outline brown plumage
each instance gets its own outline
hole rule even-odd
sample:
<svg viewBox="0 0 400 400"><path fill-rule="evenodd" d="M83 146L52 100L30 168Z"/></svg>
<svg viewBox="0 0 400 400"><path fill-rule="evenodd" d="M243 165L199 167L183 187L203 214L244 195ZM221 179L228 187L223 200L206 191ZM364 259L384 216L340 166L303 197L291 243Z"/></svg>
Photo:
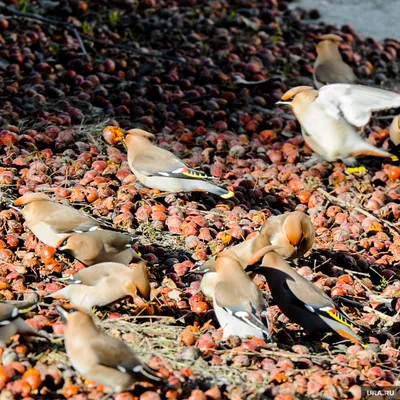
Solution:
<svg viewBox="0 0 400 400"><path fill-rule="evenodd" d="M243 269L239 259L234 253L225 251L217 257L216 265L217 275L217 282L213 299L213 303L216 316L224 332L222 337L226 338L231 335L235 335L244 338L248 336L254 336L269 339L269 334L268 330L259 316L264 309L264 300L261 292L257 285L249 278Z"/></svg>
<svg viewBox="0 0 400 400"><path fill-rule="evenodd" d="M211 182L203 172L189 168L185 163L172 153L155 145L149 140L153 138L153 135L145 131L138 129L128 130L125 142L128 154L128 162L131 169L141 183L149 187L168 192L184 192L201 191L210 192L226 199L234 196L234 193Z"/></svg>
<svg viewBox="0 0 400 400"><path fill-rule="evenodd" d="M289 319L303 327L308 333L315 332L324 332L332 330L344 337L356 343L362 343L362 339L351 329L353 322L339 310L330 298L312 283L300 275L275 251L271 251L271 247L266 247L255 254L249 262L253 264L263 257L261 267L258 272L264 275L266 279L274 301L279 308Z"/></svg>
<svg viewBox="0 0 400 400"><path fill-rule="evenodd" d="M7 343L11 337L19 333L21 334L40 335L38 332L29 325L20 317L19 313L18 308L12 305L8 304L4 302L0 302L0 343Z"/></svg>
<svg viewBox="0 0 400 400"><path fill-rule="evenodd" d="M105 230L96 230L91 232L77 233L70 236L58 247L58 250L65 251L86 265L90 266L102 262L114 262L128 265L133 259L140 260L140 256L133 250L131 246L135 238L120 232Z"/></svg>
<svg viewBox="0 0 400 400"><path fill-rule="evenodd" d="M244 270L246 268L250 259L257 251L266 246L271 244L280 246L277 252L287 259L295 259L301 257L311 249L315 238L315 230L310 218L304 213L300 211L295 211L276 216L272 216L265 222L256 236L231 247L226 250L234 252L239 259ZM202 272L215 271L215 257L211 257L208 261L196 270Z"/></svg>
<svg viewBox="0 0 400 400"><path fill-rule="evenodd" d="M44 243L55 248L59 247L65 239L75 233L92 231L99 228L99 224L96 220L73 208L73 207L54 202L45 193L26 193L14 202L15 206L25 205L25 207L20 211L24 217L28 228Z"/></svg>
<svg viewBox="0 0 400 400"><path fill-rule="evenodd" d="M314 65L314 71L313 76L315 85L318 89L327 84L340 83L348 83L355 84L358 80L351 67L344 62L339 51L338 43L342 41L342 38L336 35L330 34L326 35L322 35L319 39L322 40L317 44L316 48L318 56Z"/></svg>
<svg viewBox="0 0 400 400"><path fill-rule="evenodd" d="M64 279L64 282L71 284L57 291L46 296L58 299L62 298L67 299L73 304L78 305L82 308L90 312L93 306L104 306L112 303L127 296L135 297L139 294L149 300L151 289L147 269L144 262L140 262L129 267L122 264L110 262L104 262L81 270L68 279Z"/></svg>
<svg viewBox="0 0 400 400"><path fill-rule="evenodd" d="M315 238L315 230L310 218L301 211L295 211L276 216L271 216L263 225L259 233L253 238L242 242L225 250L225 252L233 252L238 258L243 269L246 269L252 256L258 251L266 246L271 245L279 246L276 251L285 258L293 260L301 257L311 249ZM200 288L205 295L209 297L213 296L215 285L217 280L215 271L216 265L216 258L212 257L197 270L200 272L206 272L203 277L201 283Z"/></svg>
<svg viewBox="0 0 400 400"><path fill-rule="evenodd" d="M276 250L284 259L296 259L303 256L305 254L311 249L315 239L315 230L313 225L309 216L300 211L295 211L276 216L269 217L260 234L269 239L269 244L280 247ZM260 249L258 245L256 250L257 251Z"/></svg>
<svg viewBox="0 0 400 400"><path fill-rule="evenodd" d="M155 374L149 367L141 362L130 347L123 342L104 333L96 326L91 316L82 311L73 311L69 313L60 307L56 307L65 325L64 331L66 352L74 369L84 376L85 378L90 379L109 388L115 393L130 389L137 382L148 382L154 384L161 384L163 379Z"/></svg>

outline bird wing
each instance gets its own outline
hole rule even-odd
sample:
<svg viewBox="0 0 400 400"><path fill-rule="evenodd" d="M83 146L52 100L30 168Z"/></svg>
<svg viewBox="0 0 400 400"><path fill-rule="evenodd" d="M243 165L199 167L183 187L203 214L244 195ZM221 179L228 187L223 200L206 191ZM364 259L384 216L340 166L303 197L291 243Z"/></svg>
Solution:
<svg viewBox="0 0 400 400"><path fill-rule="evenodd" d="M99 363L100 364L108 367L117 368L120 372L141 375L148 380L161 381L162 379L153 373L152 369L146 365L142 364L131 348L123 342L108 335L103 334L95 337L91 340L90 345L97 355Z"/></svg>
<svg viewBox="0 0 400 400"><path fill-rule="evenodd" d="M64 210L66 209L61 209L58 211L56 211L50 214L48 217L44 218L43 222L50 225L55 232L60 233L74 233L72 232L80 233L92 231L99 228L100 224L94 219L74 209Z"/></svg>
<svg viewBox="0 0 400 400"><path fill-rule="evenodd" d="M98 231L99 237L103 239L105 250L109 253L118 253L125 250L125 249L130 248L134 241L133 237L123 233L111 231L103 230Z"/></svg>
<svg viewBox="0 0 400 400"><path fill-rule="evenodd" d="M191 178L200 179L198 178L205 179L209 177L204 172L192 169L186 165L177 157L167 150L155 147L152 151L135 157L133 163L133 167L144 175L151 176L158 176L179 178L186 179Z"/></svg>
<svg viewBox="0 0 400 400"><path fill-rule="evenodd" d="M102 334L96 336L91 339L90 344L91 348L96 352L98 358L99 364L106 366L115 368L119 365L124 365L128 368L134 368L140 361L136 356L131 348L123 342L115 338L102 333Z"/></svg>
<svg viewBox="0 0 400 400"><path fill-rule="evenodd" d="M319 309L328 307L333 309L335 305L329 296L328 296L313 284L293 270L294 273L296 273L296 280L292 277L286 274L285 280L284 287L286 291L290 292L290 296L295 298L305 307L312 312L318 312Z"/></svg>
<svg viewBox="0 0 400 400"><path fill-rule="evenodd" d="M331 63L322 63L317 65L314 72L316 80L324 84L328 84L337 82L348 83L352 83L356 82L357 78L354 73L352 69L347 64L343 63L336 63L334 69Z"/></svg>
<svg viewBox="0 0 400 400"><path fill-rule="evenodd" d="M12 321L19 317L19 313L18 308L17 308L6 303L0 302L0 327L5 325L9 325Z"/></svg>
<svg viewBox="0 0 400 400"><path fill-rule="evenodd" d="M262 331L269 335L266 327L262 321L260 315L259 315L262 310L263 301L262 294L256 290L250 290L245 294L239 293L236 291L231 291L224 281L217 284L215 291L215 300L218 306L222 308L230 315L253 327Z"/></svg>
<svg viewBox="0 0 400 400"><path fill-rule="evenodd" d="M367 124L371 117L373 111L377 111L400 107L400 94L380 89L360 85L346 84L333 84L322 87L318 92L318 96L316 102L323 107L326 112L335 119L339 119L343 116L351 125L361 128Z"/></svg>
<svg viewBox="0 0 400 400"><path fill-rule="evenodd" d="M297 282L292 279L286 279L284 286L284 289L290 292L297 299L296 301L297 305L307 308L311 312L319 314L323 316L334 320L351 328L357 325L348 317L348 316L336 308L336 306L332 300L323 292L313 285L307 285L307 288L303 287ZM299 297L299 291L302 291L307 297L307 302L303 302Z"/></svg>

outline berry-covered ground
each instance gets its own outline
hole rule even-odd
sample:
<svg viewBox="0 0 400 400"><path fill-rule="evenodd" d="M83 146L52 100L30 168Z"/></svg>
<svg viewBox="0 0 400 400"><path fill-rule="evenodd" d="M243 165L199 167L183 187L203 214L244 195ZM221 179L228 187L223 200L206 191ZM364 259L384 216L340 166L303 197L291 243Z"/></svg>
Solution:
<svg viewBox="0 0 400 400"><path fill-rule="evenodd" d="M83 266L39 242L25 226L22 216L8 205L26 191L43 191L129 233L141 235L135 246L149 263L154 297L149 305L130 298L95 312L103 329L132 345L141 357L168 379L161 389L138 386L130 393L115 395L116 400L188 399L192 400L247 399L360 399L362 385L382 386L399 384L400 236L400 168L394 163L371 158L361 160L367 171L350 175L341 162L304 166L313 152L303 142L299 126L290 110L274 105L285 91L297 85L311 85L316 36L331 32L343 36L342 55L364 83L398 91L400 42L388 39L382 42L358 36L350 26L339 27L315 23L318 11L288 10L287 2L274 0L197 1L193 0L69 0L61 1L11 0L0 3L0 226L0 298L15 301L35 290L41 297L62 287L55 279L78 270ZM318 234L311 253L298 261L298 272L333 297L342 296L342 307L364 330L365 350L334 335L310 337L283 316L271 300L267 311L274 328L274 343L236 339L222 341L211 303L199 290L201 275L191 272L197 263L229 246L251 237L269 216L296 209L305 210L311 217ZM0 399L101 399L108 390L77 375L68 362L62 340L63 327L50 299L44 299L24 315L30 325L49 333L54 341L16 337L12 345L1 349ZM192 167L202 169L236 192L229 201L201 193L160 196L157 191L143 187L129 170L124 147L111 146L103 139L103 127L118 124L124 128L139 127L155 133L159 145L178 155ZM369 142L397 153L388 136L389 119L373 119L365 131ZM14 9L46 18L41 20L15 15ZM254 281L265 290L265 279L258 274Z"/></svg>

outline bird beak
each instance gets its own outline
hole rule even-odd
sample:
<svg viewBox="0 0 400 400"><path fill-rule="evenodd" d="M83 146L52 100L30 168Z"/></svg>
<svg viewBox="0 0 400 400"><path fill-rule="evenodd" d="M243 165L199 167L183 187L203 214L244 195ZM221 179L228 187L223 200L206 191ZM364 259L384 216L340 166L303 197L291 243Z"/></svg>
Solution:
<svg viewBox="0 0 400 400"><path fill-rule="evenodd" d="M281 101L279 101L274 104L279 105L287 105L291 107L291 105L292 107L291 102Z"/></svg>
<svg viewBox="0 0 400 400"><path fill-rule="evenodd" d="M66 310L59 306L57 306L55 307L57 311L60 315L62 321L65 325L67 322L69 313Z"/></svg>

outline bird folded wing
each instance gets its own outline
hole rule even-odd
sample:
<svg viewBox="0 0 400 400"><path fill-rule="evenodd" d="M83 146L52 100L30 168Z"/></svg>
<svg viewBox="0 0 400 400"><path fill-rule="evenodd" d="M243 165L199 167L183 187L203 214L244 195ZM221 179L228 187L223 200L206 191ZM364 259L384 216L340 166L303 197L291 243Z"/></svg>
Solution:
<svg viewBox="0 0 400 400"><path fill-rule="evenodd" d="M215 294L215 298L217 305L224 309L228 314L255 328L265 332L269 335L266 327L259 316L258 306L248 298L235 292L228 292L223 284L219 283L216 288Z"/></svg>
<svg viewBox="0 0 400 400"><path fill-rule="evenodd" d="M121 341L105 334L101 334L92 338L89 345L97 355L99 364L109 367L117 368L119 364L128 370L132 370L136 365L141 364L131 348Z"/></svg>
<svg viewBox="0 0 400 400"><path fill-rule="evenodd" d="M319 89L317 101L320 105L324 107L325 111L335 119L340 119L342 114L350 124L360 128L366 125L371 118L372 112L377 111L400 107L400 94L380 89L360 85L346 84L331 84L323 87Z"/></svg>
<svg viewBox="0 0 400 400"><path fill-rule="evenodd" d="M100 224L96 220L82 214L75 210L78 214L67 212L63 210L53 213L43 220L43 222L49 224L52 228L52 229L58 233L74 233L72 232L80 233L92 231L100 228Z"/></svg>
<svg viewBox="0 0 400 400"><path fill-rule="evenodd" d="M335 68L332 68L332 63L320 63L315 69L315 77L317 81L325 84L329 84L335 82L354 82L355 78L354 74L350 67L343 63L339 64L335 64Z"/></svg>
<svg viewBox="0 0 400 400"><path fill-rule="evenodd" d="M14 320L19 317L19 313L17 308L9 305L5 303L0 303L0 326L3 326L8 325Z"/></svg>
<svg viewBox="0 0 400 400"><path fill-rule="evenodd" d="M283 287L287 294L288 298L296 299L298 306L307 308L311 312L318 312L322 308L335 308L335 305L331 299L325 293L320 290L314 285L309 282L304 278L299 275L296 281L291 277L287 276ZM304 280L304 284L300 283Z"/></svg>
<svg viewBox="0 0 400 400"><path fill-rule="evenodd" d="M189 178L202 179L209 178L204 172L192 169L187 166L179 159L175 157L171 153L157 147L157 150L150 153L141 155L135 158L133 163L133 167L145 175L150 176L171 177L185 179Z"/></svg>
<svg viewBox="0 0 400 400"><path fill-rule="evenodd" d="M116 368L121 372L141 376L146 380L158 382L164 380L155 374L151 368L144 364L137 358L132 349L122 342L110 336L98 336L92 340L90 344L93 350L97 353L98 357L99 363L105 366Z"/></svg>

